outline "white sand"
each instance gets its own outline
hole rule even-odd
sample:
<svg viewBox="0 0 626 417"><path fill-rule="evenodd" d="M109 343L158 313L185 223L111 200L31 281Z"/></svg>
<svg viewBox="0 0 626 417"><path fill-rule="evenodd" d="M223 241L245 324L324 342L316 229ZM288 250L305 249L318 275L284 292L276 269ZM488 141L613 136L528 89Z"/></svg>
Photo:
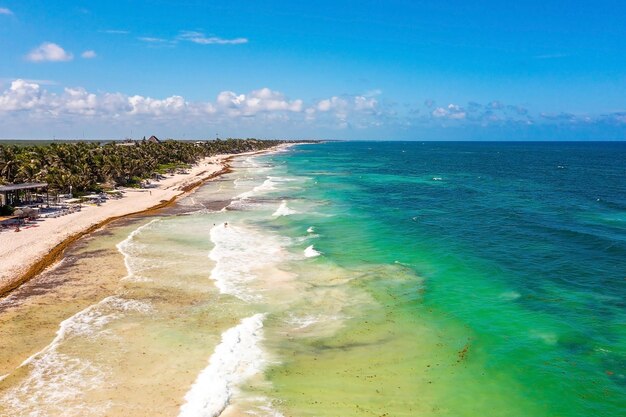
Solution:
<svg viewBox="0 0 626 417"><path fill-rule="evenodd" d="M181 190L191 184L200 181L221 170L225 165L225 160L232 155L218 155L203 160L188 171L188 174L178 174L172 177L168 176L159 182L153 182L157 187L148 189L124 189L124 197L118 200L111 199L99 206L83 205L81 211L55 218L47 218L37 222L38 226L26 229L22 228L20 232L8 231L0 232L0 292L22 277L29 267L41 259L56 246L72 236L108 219L142 211L158 205L163 201L167 201L185 193Z"/></svg>

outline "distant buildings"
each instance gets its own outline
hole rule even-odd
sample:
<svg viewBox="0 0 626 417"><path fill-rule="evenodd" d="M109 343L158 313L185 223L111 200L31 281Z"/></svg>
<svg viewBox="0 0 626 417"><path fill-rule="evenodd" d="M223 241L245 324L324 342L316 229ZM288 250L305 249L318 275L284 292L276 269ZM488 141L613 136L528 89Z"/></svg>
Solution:
<svg viewBox="0 0 626 417"><path fill-rule="evenodd" d="M153 135L149 137L151 138L146 139L144 135L143 140L144 141L138 141L130 139L127 138L124 142L117 142L116 145L119 146L133 146L137 144L140 144L140 142L148 142L153 143L160 144L163 142L159 139L154 135Z"/></svg>

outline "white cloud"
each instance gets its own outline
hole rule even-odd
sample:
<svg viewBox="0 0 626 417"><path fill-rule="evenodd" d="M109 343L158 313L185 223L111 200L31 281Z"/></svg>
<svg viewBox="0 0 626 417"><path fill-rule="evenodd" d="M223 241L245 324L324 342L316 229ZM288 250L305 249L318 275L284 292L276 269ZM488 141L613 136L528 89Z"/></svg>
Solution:
<svg viewBox="0 0 626 417"><path fill-rule="evenodd" d="M0 122L11 113L25 123L30 119L54 121L79 121L86 117L105 123L112 120L129 123L168 123L194 126L210 124L258 126L289 126L295 129L305 126L327 129L363 129L397 125L464 126L468 125L485 126L512 124L527 124L534 120L527 112L513 111L507 105L487 106L471 103L466 106L454 104L436 107L426 113L417 113L407 109L406 113L398 114L390 104L381 104L377 98L360 95L345 95L326 98L307 104L302 99L291 99L281 92L264 88L245 93L222 91L212 100L192 102L178 95L162 98L116 93L92 93L82 88L65 88L62 93L50 93L37 82L20 79L13 81L8 89L0 94ZM541 114L539 119L546 123L576 123L584 119L564 114ZM626 123L626 112L602 116L607 123L622 124ZM587 123L600 120L596 117Z"/></svg>
<svg viewBox="0 0 626 417"><path fill-rule="evenodd" d="M380 110L380 104L377 99L369 95L356 95L336 96L326 99L319 100L310 110L307 110L307 120L313 122L324 124L331 127L336 126L343 129L350 127L363 128L379 126L383 120L391 115Z"/></svg>
<svg viewBox="0 0 626 417"><path fill-rule="evenodd" d="M64 91L64 95L56 104L58 107L57 111L70 113L70 114L93 115L97 114L99 105L98 104L98 97L92 93L88 93L84 88L66 88Z"/></svg>
<svg viewBox="0 0 626 417"><path fill-rule="evenodd" d="M225 91L220 93L217 98L215 105L216 108L225 112L231 116L241 116L248 117L253 116L259 113L283 111L290 112L300 112L304 109L302 100L296 100L290 101L280 92L273 91L267 88L253 91L247 95L245 94L237 94L231 91Z"/></svg>
<svg viewBox="0 0 626 417"><path fill-rule="evenodd" d="M417 124L443 127L454 126L468 126L472 125L481 127L496 126L528 125L533 123L534 119L527 109L518 105L507 105L498 101L492 101L485 105L472 101L464 105L452 103L445 106L436 106L432 100L429 100L423 104L429 109L426 113L415 112L407 118L408 124L412 125ZM548 117L541 115L542 118L547 120Z"/></svg>
<svg viewBox="0 0 626 417"><path fill-rule="evenodd" d="M153 43L164 43L169 41L167 39L152 37L140 37L137 39L144 42Z"/></svg>
<svg viewBox="0 0 626 417"><path fill-rule="evenodd" d="M73 59L73 55L65 51L62 47L57 44L49 42L45 42L38 47L31 51L26 57L29 61L34 62L56 62L69 61Z"/></svg>
<svg viewBox="0 0 626 417"><path fill-rule="evenodd" d="M221 91L214 100L191 102L178 95L162 98L156 98L138 95L127 95L120 93L93 93L81 88L66 88L60 93L49 92L39 84L19 79L12 82L10 88L0 94L0 122L11 120L24 126L49 123L65 125L92 123L106 125L112 121L128 125L145 123L151 125L163 124L197 126L215 125L226 126L247 126L251 129L261 126L265 129L289 127L295 129L315 125L328 129L361 128L381 125L379 105L375 98L360 96L336 96L306 105L302 99L290 99L283 93L267 88L263 88L246 93Z"/></svg>
<svg viewBox="0 0 626 417"><path fill-rule="evenodd" d="M248 39L242 37L230 39L226 39L214 36L207 37L204 33L195 31L184 31L180 33L177 39L205 45L210 44L217 44L221 45L232 44L232 45L239 44L244 44L248 43Z"/></svg>
<svg viewBox="0 0 626 417"><path fill-rule="evenodd" d="M97 55L95 51L91 50L85 50L81 55L82 58L87 59L92 59L97 57Z"/></svg>
<svg viewBox="0 0 626 417"><path fill-rule="evenodd" d="M241 38L226 39L214 36L206 36L204 33L195 31L182 31L176 38L171 39L147 36L138 37L137 39L143 42L155 45L168 46L173 46L182 41L185 42L191 42L196 44L207 45L213 44L220 45L235 45L249 43L247 38Z"/></svg>
<svg viewBox="0 0 626 417"><path fill-rule="evenodd" d="M128 98L128 102L130 105L129 115L149 115L154 116L175 115L184 112L188 106L188 103L180 96L172 96L162 100L136 95Z"/></svg>
<svg viewBox="0 0 626 417"><path fill-rule="evenodd" d="M200 102L192 103L177 95L161 99L136 95L129 96L119 93L109 93L97 94L91 93L82 88L65 88L62 94L49 93L38 84L19 79L13 81L9 89L0 94L0 113L29 110L31 114L59 116L76 114L106 118L132 117L143 117L164 118L177 116L202 118L209 116L230 119L254 117L258 115L286 113L298 114L304 111L303 100L289 100L281 93L265 88L253 91L247 94L237 94L231 91L220 92L214 102Z"/></svg>
<svg viewBox="0 0 626 417"><path fill-rule="evenodd" d="M371 97L363 96L356 96L354 99L354 106L355 110L365 112L375 112L377 108L378 104L377 100Z"/></svg>
<svg viewBox="0 0 626 417"><path fill-rule="evenodd" d="M137 38L139 41L147 43L151 47L157 47L161 48L164 47L168 48L169 47L173 47L177 44L177 40L171 40L163 38L153 37L149 37L145 36L143 37L139 37Z"/></svg>
<svg viewBox="0 0 626 417"><path fill-rule="evenodd" d="M466 119L467 115L466 111L460 106L456 104L448 104L447 108L439 107L435 108L430 114L435 119L461 120Z"/></svg>
<svg viewBox="0 0 626 417"><path fill-rule="evenodd" d="M18 79L12 82L10 88L0 95L0 111L16 111L33 109L38 107L45 106L44 94L38 84L25 81L25 80Z"/></svg>
<svg viewBox="0 0 626 417"><path fill-rule="evenodd" d="M431 113L433 117L438 118L442 118L447 116L448 115L448 111L445 109L441 107L439 107L434 110Z"/></svg>
<svg viewBox="0 0 626 417"><path fill-rule="evenodd" d="M113 34L129 34L130 32L131 31L123 30L103 30L102 33Z"/></svg>
<svg viewBox="0 0 626 417"><path fill-rule="evenodd" d="M0 15L12 15L14 14L10 9L2 7L0 7Z"/></svg>

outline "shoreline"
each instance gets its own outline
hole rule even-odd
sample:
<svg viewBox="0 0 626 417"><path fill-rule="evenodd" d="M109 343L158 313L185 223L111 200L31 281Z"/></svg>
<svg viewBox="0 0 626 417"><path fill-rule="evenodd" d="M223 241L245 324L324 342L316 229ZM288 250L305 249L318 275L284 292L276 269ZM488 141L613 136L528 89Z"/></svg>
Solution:
<svg viewBox="0 0 626 417"><path fill-rule="evenodd" d="M287 148L292 144L283 144L268 149L238 154L223 154L205 158L193 166L189 174L179 174L161 181L156 188L137 190L126 190L125 196L119 200L112 200L99 207L89 206L85 207L79 212L58 218L48 218L32 230L24 229L18 234L7 231L0 233L0 247L12 248L5 253L0 254L0 261L3 265L0 275L0 298L4 297L61 260L66 248L78 240L117 220L132 216L151 214L173 204L181 197L191 193L204 183L231 172L230 163L234 157L269 153Z"/></svg>

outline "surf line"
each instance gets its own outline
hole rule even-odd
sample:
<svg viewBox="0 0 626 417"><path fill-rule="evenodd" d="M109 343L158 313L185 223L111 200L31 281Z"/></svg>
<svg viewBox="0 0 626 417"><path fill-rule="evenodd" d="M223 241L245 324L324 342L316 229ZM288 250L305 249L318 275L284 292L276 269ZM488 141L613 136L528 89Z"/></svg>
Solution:
<svg viewBox="0 0 626 417"><path fill-rule="evenodd" d="M267 362L260 343L263 338L263 322L266 315L259 313L241 320L240 324L227 330L222 334L221 341L210 358L208 366L200 373L184 398L186 402L180 407L179 417L219 417L231 402L232 395L237 392L239 385L262 370Z"/></svg>
<svg viewBox="0 0 626 417"><path fill-rule="evenodd" d="M33 354L23 361L16 369L18 369L30 364L37 358L50 352L56 351L58 346L70 333L85 329L90 321L103 325L107 322L101 317L98 321L93 313L98 307L106 305L111 302L122 301L118 296L111 295L94 304L88 306L60 323L55 336L49 344L39 351ZM117 249L124 257L124 261L127 272L127 276L121 279L123 280L135 275L129 264L128 259L129 255L123 250L131 243L133 239L145 229L161 219L154 219L149 222L139 227L131 232L126 239L116 245ZM0 377L0 381L4 380L13 373L14 370Z"/></svg>
<svg viewBox="0 0 626 417"><path fill-rule="evenodd" d="M287 204L286 200L283 200L278 208L272 215L272 216L276 217L287 216L298 213L298 211L292 209L287 206Z"/></svg>
<svg viewBox="0 0 626 417"><path fill-rule="evenodd" d="M129 279L135 277L135 273L131 265L131 261L132 255L130 251L133 240L144 230L148 228L155 223L161 220L160 218L156 218L144 224L131 232L126 239L120 242L116 246L117 250L123 255L125 267L127 271L127 275L122 279L124 280Z"/></svg>

